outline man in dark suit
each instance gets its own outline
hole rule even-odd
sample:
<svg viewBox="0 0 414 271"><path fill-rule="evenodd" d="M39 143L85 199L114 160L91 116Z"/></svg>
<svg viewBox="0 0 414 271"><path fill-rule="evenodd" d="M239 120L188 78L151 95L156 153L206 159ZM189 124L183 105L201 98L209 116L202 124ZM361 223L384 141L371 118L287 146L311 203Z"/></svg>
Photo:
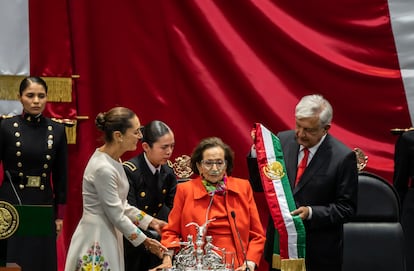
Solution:
<svg viewBox="0 0 414 271"><path fill-rule="evenodd" d="M395 145L394 162L394 177L393 179L394 185L400 197L402 210L401 217L401 224L404 230L406 258L407 264L407 270L414 270L414 191L414 130L409 130L400 135Z"/></svg>
<svg viewBox="0 0 414 271"><path fill-rule="evenodd" d="M302 98L295 109L296 126L295 130L285 131L278 134L281 144L284 156L287 173L292 190L297 209L293 211L291 215L299 215L304 222L306 233L306 271L340 271L342 267L342 244L343 224L355 213L357 204L357 186L358 178L356 157L354 152L328 133L331 123L333 112L332 108L328 101L319 95L310 95ZM248 158L250 180L253 187L261 189L261 182L254 148ZM269 263L272 271L273 246L275 229L272 219L269 219L265 249L265 258ZM296 181L297 169L303 158L308 151L306 167L301 177Z"/></svg>

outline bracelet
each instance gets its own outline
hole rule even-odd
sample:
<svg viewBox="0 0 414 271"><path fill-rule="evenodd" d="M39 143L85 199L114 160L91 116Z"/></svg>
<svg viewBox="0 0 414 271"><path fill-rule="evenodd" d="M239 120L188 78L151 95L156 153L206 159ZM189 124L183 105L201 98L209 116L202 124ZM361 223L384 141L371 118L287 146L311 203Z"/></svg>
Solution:
<svg viewBox="0 0 414 271"><path fill-rule="evenodd" d="M169 256L172 260L173 259L174 251L173 250L169 250L163 253L163 257L165 256Z"/></svg>

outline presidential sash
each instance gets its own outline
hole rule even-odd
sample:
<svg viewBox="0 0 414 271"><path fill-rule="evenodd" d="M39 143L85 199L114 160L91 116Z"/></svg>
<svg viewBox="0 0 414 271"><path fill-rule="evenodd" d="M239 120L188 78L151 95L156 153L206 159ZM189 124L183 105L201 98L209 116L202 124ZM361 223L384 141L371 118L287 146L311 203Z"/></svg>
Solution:
<svg viewBox="0 0 414 271"><path fill-rule="evenodd" d="M299 216L292 216L291 212L296 209L295 203L286 171L282 149L279 139L261 124L255 123L255 146L257 154L257 161L265 197L275 226L275 236L273 252L272 268L280 269L283 271L305 271L305 244L306 238L305 229L302 221Z"/></svg>

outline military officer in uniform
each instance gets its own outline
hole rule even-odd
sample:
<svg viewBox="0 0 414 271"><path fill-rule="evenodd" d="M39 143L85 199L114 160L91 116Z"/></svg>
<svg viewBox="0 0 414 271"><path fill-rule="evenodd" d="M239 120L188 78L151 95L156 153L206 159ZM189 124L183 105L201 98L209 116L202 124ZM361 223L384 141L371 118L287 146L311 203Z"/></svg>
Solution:
<svg viewBox="0 0 414 271"><path fill-rule="evenodd" d="M128 198L128 203L134 206L161 220L167 221L169 212L172 207L176 190L177 180L170 161L169 160L172 154L175 144L174 135L171 129L162 121L155 120L143 127L142 132L143 136L142 143L143 152L137 156L123 163L126 174L129 180L130 188ZM144 246L133 247L128 241L124 241L125 255L125 271L147 270L162 263L155 255L145 250ZM159 240L160 236L154 236L155 232L146 232L147 236L150 236Z"/></svg>
<svg viewBox="0 0 414 271"><path fill-rule="evenodd" d="M53 232L61 230L63 214L57 210L62 210L66 199L67 167L67 143L64 125L43 116L42 113L47 103L47 85L41 77L26 77L21 82L19 92L19 99L23 106L23 114L3 119L0 124L0 160L2 164L4 173L0 189L0 200L4 200L16 205L51 205L54 211L54 217L48 222ZM28 237L14 235L8 240L7 261L19 264L23 270L40 271L57 271L56 236Z"/></svg>

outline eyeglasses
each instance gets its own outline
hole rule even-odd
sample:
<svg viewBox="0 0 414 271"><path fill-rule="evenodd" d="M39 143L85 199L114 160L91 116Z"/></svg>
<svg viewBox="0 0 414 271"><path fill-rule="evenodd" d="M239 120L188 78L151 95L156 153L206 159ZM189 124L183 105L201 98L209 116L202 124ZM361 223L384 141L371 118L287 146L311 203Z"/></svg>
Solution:
<svg viewBox="0 0 414 271"><path fill-rule="evenodd" d="M206 170L210 170L213 169L213 166L216 165L217 170L222 170L226 165L226 161L224 160L203 160L202 159L201 164Z"/></svg>

